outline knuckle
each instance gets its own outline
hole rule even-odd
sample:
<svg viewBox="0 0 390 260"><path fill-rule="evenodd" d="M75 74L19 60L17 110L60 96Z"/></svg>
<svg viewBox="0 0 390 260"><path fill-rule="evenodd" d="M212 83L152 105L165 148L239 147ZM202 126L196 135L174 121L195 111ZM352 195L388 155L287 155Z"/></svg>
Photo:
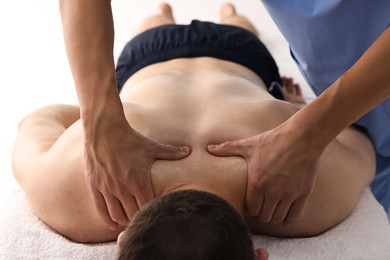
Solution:
<svg viewBox="0 0 390 260"><path fill-rule="evenodd" d="M96 179L92 174L88 173L86 176L86 179L90 186L96 186Z"/></svg>
<svg viewBox="0 0 390 260"><path fill-rule="evenodd" d="M231 147L232 143L231 141L227 141L225 142L221 145L221 148L226 151L227 150Z"/></svg>
<svg viewBox="0 0 390 260"><path fill-rule="evenodd" d="M122 187L118 187L116 190L116 196L119 198L124 198L131 195L131 193L129 192L130 191Z"/></svg>
<svg viewBox="0 0 390 260"><path fill-rule="evenodd" d="M252 184L256 190L258 190L262 188L262 183L257 180L253 180L255 181L252 181Z"/></svg>
<svg viewBox="0 0 390 260"><path fill-rule="evenodd" d="M282 197L283 192L280 188L276 187L271 187L273 188L268 189L267 194L268 197L273 200L276 200Z"/></svg>
<svg viewBox="0 0 390 260"><path fill-rule="evenodd" d="M102 194L112 194L113 189L108 186L110 185L101 184L99 186L98 184L99 190L100 190Z"/></svg>
<svg viewBox="0 0 390 260"><path fill-rule="evenodd" d="M311 193L313 189L310 187L306 187L302 190L301 195L301 197L307 198Z"/></svg>
<svg viewBox="0 0 390 260"><path fill-rule="evenodd" d="M297 193L294 189L285 189L283 192L283 197L287 199L290 199L291 200L296 198L297 196L298 198Z"/></svg>
<svg viewBox="0 0 390 260"><path fill-rule="evenodd" d="M250 180L253 186L258 189L262 188L264 185L265 184L262 178L256 174L253 174L249 177L251 177Z"/></svg>

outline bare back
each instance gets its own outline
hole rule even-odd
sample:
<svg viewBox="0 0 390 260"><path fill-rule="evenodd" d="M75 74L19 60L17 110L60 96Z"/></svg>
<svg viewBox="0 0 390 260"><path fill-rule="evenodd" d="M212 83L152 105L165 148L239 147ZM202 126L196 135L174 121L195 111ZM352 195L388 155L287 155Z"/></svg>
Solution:
<svg viewBox="0 0 390 260"><path fill-rule="evenodd" d="M206 151L206 145L252 136L273 128L285 121L299 108L287 102L277 100L267 93L264 83L255 73L237 64L212 58L193 58L191 59L177 59L149 66L137 72L126 83L121 93L121 97L127 119L132 127L140 133L156 141L167 144L185 144L191 147L192 152L187 158L176 161L155 161L152 167L152 179L154 191L156 196L180 189L200 189L214 193L224 198L235 207L244 218L254 232L280 236L301 236L317 234L336 224L349 215L358 201L360 192L367 186L374 174L373 150L369 141L364 135L352 129L345 130L327 149L321 159L317 182L300 221L288 227L282 223L277 225L261 224L255 219L247 216L244 207L244 198L246 189L247 167L244 159L240 157L215 157ZM76 122L62 133L51 148L49 153L40 156L40 162L45 165L39 174L45 177L55 196L50 199L33 199L39 197L39 191L33 189L30 199L35 213L56 230L72 239L90 241L95 237L99 237L98 241L114 240L118 232L109 231L100 219L95 209L86 183L84 171L82 130L80 122ZM58 176L54 181L46 176L54 173ZM73 218L73 226L65 221ZM345 186L351 179L355 180L353 184ZM32 168L37 169L39 165Z"/></svg>

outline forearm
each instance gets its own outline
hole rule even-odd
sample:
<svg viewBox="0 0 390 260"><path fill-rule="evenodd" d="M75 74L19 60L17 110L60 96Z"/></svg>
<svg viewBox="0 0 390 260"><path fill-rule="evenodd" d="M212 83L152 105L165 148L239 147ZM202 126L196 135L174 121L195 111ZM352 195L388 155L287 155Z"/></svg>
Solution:
<svg viewBox="0 0 390 260"><path fill-rule="evenodd" d="M110 1L108 0L60 0L60 8L63 26L64 38L69 62L76 87L80 106L80 112L86 134L86 136L92 135L99 125L107 119L108 114L110 119L120 121L124 119L123 107L120 101L116 86L115 73L115 66L113 58L114 29Z"/></svg>
<svg viewBox="0 0 390 260"><path fill-rule="evenodd" d="M388 28L356 63L321 95L315 100L300 111L291 120L293 127L300 130L301 134L308 140L313 140L314 149L323 150L341 131L385 100L390 97L390 39L390 31Z"/></svg>

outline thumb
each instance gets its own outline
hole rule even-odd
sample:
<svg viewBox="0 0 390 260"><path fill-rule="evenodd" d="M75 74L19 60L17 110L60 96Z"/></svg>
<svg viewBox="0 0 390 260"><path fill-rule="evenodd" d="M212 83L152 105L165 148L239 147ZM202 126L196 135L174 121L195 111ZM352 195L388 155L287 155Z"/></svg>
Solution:
<svg viewBox="0 0 390 260"><path fill-rule="evenodd" d="M246 154L245 147L242 142L238 141L228 141L221 144L211 144L207 146L207 150L212 154L218 156L229 156L240 155L244 156Z"/></svg>
<svg viewBox="0 0 390 260"><path fill-rule="evenodd" d="M191 151L190 147L186 146L181 146L167 145L161 144L157 149L156 158L160 159L169 160L178 160L184 158L189 155Z"/></svg>

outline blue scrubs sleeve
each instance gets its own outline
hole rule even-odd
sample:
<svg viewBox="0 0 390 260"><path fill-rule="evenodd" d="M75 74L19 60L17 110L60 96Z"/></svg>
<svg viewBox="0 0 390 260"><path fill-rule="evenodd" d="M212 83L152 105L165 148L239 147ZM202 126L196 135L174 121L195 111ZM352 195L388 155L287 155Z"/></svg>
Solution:
<svg viewBox="0 0 390 260"><path fill-rule="evenodd" d="M384 0L289 0L261 0L282 33L289 43L292 56L309 85L318 96L324 91L358 60L372 44L388 27L390 23L390 0ZM371 187L374 194L385 208L390 216L390 99L388 99L358 120L356 124L366 129L374 145L377 155L377 175Z"/></svg>

